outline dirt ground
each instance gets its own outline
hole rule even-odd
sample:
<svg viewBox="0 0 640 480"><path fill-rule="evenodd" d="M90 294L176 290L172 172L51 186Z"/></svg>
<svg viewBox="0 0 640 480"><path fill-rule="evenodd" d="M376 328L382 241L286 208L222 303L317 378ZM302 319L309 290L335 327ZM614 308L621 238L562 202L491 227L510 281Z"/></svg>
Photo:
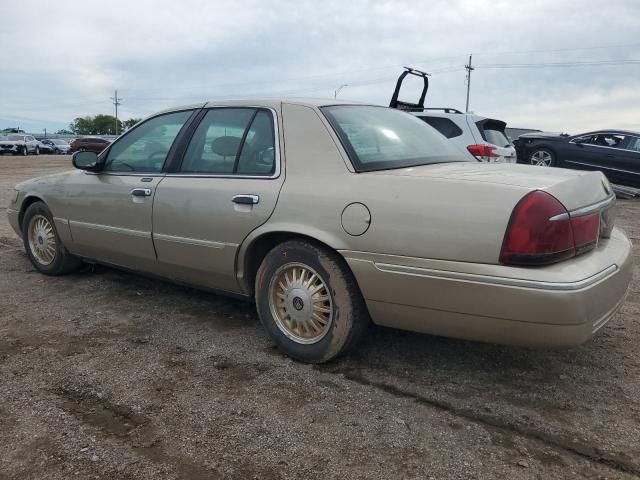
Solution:
<svg viewBox="0 0 640 480"><path fill-rule="evenodd" d="M333 479L467 479L640 478L640 201L619 201L617 222L635 242L636 274L624 308L593 340L578 348L566 350L527 349L460 341L375 327L354 354L319 368L296 363L281 355L262 330L253 305L101 267L58 278L46 277L34 271L3 213L0 217L0 479L140 479ZM33 156L24 158L0 156L0 205L7 205L14 184L24 179L71 168L69 157Z"/></svg>

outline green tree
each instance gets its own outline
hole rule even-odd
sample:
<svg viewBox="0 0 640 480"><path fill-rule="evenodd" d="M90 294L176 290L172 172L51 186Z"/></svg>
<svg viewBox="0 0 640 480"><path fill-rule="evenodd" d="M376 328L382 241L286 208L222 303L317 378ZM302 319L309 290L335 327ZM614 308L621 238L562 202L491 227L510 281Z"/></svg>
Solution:
<svg viewBox="0 0 640 480"><path fill-rule="evenodd" d="M84 117L78 117L74 119L72 123L70 123L69 128L73 133L83 135L87 135L95 133L94 131L93 118L89 116Z"/></svg>
<svg viewBox="0 0 640 480"><path fill-rule="evenodd" d="M125 131L132 127L136 124L142 120L138 118L132 118L122 122L122 127Z"/></svg>
<svg viewBox="0 0 640 480"><path fill-rule="evenodd" d="M114 116L110 115L106 115L100 114L101 115L96 115L93 119L94 134L109 134L116 135L116 120ZM120 119L117 122L118 125L117 130L118 133L122 131L122 127Z"/></svg>

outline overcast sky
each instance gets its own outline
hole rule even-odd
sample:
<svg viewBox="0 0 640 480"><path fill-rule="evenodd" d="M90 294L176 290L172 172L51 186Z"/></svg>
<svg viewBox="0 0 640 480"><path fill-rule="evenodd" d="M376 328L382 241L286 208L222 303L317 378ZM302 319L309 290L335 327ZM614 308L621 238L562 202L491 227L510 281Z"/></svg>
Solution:
<svg viewBox="0 0 640 480"><path fill-rule="evenodd" d="M479 114L501 119L513 126L574 133L599 128L640 129L640 0L528 0L330 1L158 0L64 1L1 0L0 45L3 60L0 69L0 127L19 126L33 132L65 128L74 117L114 112L109 98L116 88L123 99L119 118L142 117L167 107L213 99L265 96L300 96L333 97L335 89L344 84L338 97L387 105L397 76L405 64L433 73L427 100L428 105L464 108L466 88L464 66L471 52L476 69L472 74L470 109ZM520 68L519 64L601 62L595 65ZM405 99L417 94L416 84L406 86Z"/></svg>

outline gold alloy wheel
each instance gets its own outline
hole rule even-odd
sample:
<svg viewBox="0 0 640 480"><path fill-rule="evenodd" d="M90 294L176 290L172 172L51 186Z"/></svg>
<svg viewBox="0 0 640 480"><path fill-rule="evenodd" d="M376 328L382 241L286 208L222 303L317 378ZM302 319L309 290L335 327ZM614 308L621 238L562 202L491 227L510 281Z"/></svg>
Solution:
<svg viewBox="0 0 640 480"><path fill-rule="evenodd" d="M326 336L331 326L333 319L333 308L332 297L327 286L319 275L312 269L304 264L290 263L282 266L275 272L269 285L269 302L272 315L279 329L290 339L297 343L304 344L311 344L316 343Z"/></svg>
<svg viewBox="0 0 640 480"><path fill-rule="evenodd" d="M28 241L31 252L37 262L44 266L51 264L55 258L56 250L56 243L55 234L52 225L45 216L39 214L34 216L30 219L28 231Z"/></svg>

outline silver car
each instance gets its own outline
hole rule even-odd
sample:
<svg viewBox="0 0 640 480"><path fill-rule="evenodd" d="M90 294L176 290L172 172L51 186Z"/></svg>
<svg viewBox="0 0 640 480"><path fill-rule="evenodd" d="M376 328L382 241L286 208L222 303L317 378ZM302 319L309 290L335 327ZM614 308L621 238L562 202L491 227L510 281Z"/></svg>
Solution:
<svg viewBox="0 0 640 480"><path fill-rule="evenodd" d="M101 154L78 152L72 158L77 170L17 184L8 213L12 227L23 238L28 257L40 272L54 276L75 270L84 262L99 262L254 300L262 323L278 345L290 356L306 362L326 362L353 346L371 323L451 337L512 344L569 346L585 342L612 317L623 302L632 274L631 245L625 234L614 226L615 200L606 178L600 173L478 162L464 156L443 136L415 116L389 108L329 100L286 100L217 102L174 109L155 114L121 136Z"/></svg>

